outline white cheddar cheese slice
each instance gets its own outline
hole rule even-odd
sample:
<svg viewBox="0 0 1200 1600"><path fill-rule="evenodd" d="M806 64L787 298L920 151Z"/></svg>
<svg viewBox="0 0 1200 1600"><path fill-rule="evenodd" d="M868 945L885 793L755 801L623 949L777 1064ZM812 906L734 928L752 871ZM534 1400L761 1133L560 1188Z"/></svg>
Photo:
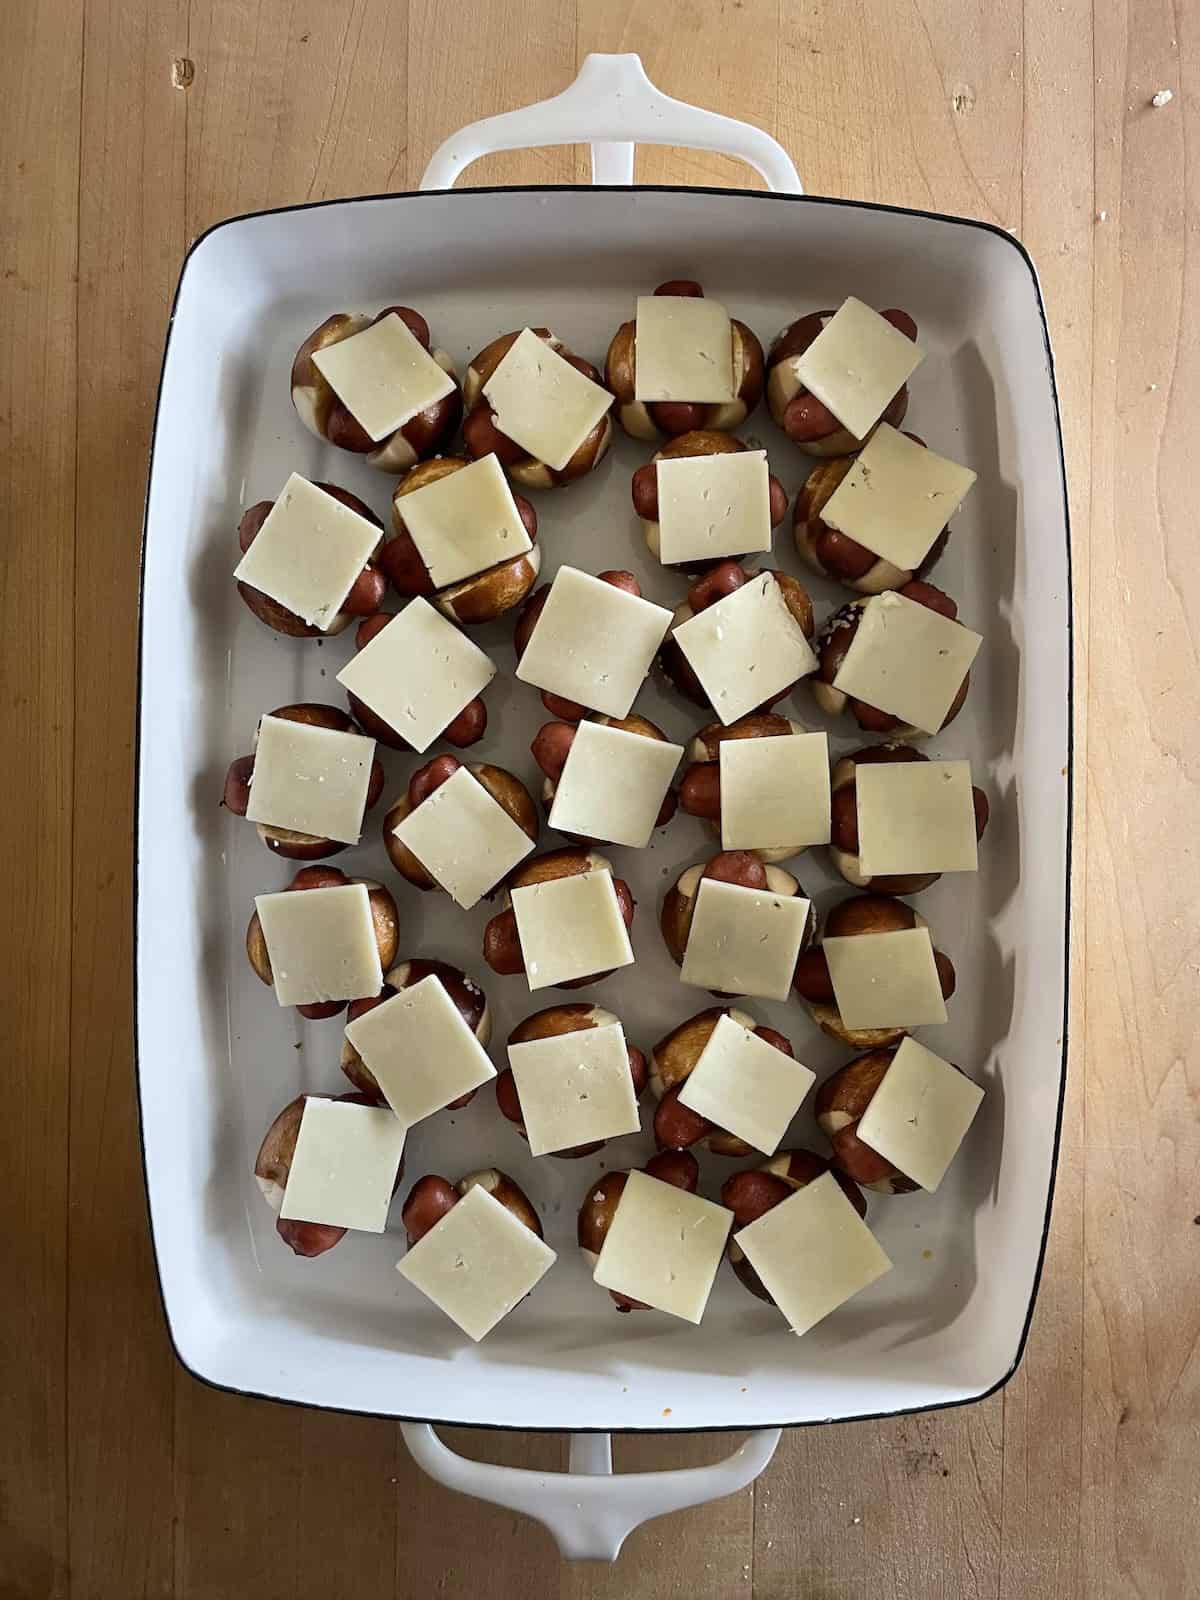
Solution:
<svg viewBox="0 0 1200 1600"><path fill-rule="evenodd" d="M768 464L765 450L661 459L656 468L659 515L659 558L666 565L770 551L772 544Z"/></svg>
<svg viewBox="0 0 1200 1600"><path fill-rule="evenodd" d="M582 443L608 412L613 398L609 391L586 377L528 328L524 329L483 386L483 393L493 409L495 427L537 460L556 470L564 469Z"/></svg>
<svg viewBox="0 0 1200 1600"><path fill-rule="evenodd" d="M619 1022L508 1046L508 1057L516 1084L531 1155L537 1156L639 1131L640 1121L623 1028Z"/></svg>
<svg viewBox="0 0 1200 1600"><path fill-rule="evenodd" d="M774 1154L817 1075L726 1014L721 1015L692 1072L687 1077L679 1096L680 1102L767 1155Z"/></svg>
<svg viewBox="0 0 1200 1600"><path fill-rule="evenodd" d="M257 535L233 572L235 579L268 596L310 625L326 631L336 619L346 597L382 536L381 529L295 472L288 479Z"/></svg>
<svg viewBox="0 0 1200 1600"><path fill-rule="evenodd" d="M429 353L397 314L392 313L352 336L314 352L312 360L347 409L373 441L378 442L455 390L455 381Z"/></svg>
<svg viewBox="0 0 1200 1600"><path fill-rule="evenodd" d="M279 1216L285 1218L376 1233L384 1232L404 1145L406 1128L388 1109L307 1096Z"/></svg>
<svg viewBox="0 0 1200 1600"><path fill-rule="evenodd" d="M859 625L834 680L834 687L927 733L938 733L981 645L983 637L962 625L894 591L871 597L862 607Z"/></svg>
<svg viewBox="0 0 1200 1600"><path fill-rule="evenodd" d="M959 1148L982 1102L984 1090L960 1070L909 1037L900 1045L857 1127L857 1137L927 1191L936 1191Z"/></svg>
<svg viewBox="0 0 1200 1600"><path fill-rule="evenodd" d="M865 876L978 870L978 855L970 763L963 760L858 765L855 772L860 869Z"/></svg>
<svg viewBox="0 0 1200 1600"><path fill-rule="evenodd" d="M424 752L464 708L489 683L497 670L491 658L423 599L415 598L337 674L337 680L418 751Z"/></svg>
<svg viewBox="0 0 1200 1600"><path fill-rule="evenodd" d="M972 486L977 474L922 446L887 424L880 425L821 511L821 520L902 570L916 571Z"/></svg>
<svg viewBox="0 0 1200 1600"><path fill-rule="evenodd" d="M854 297L849 297L794 364L801 384L814 394L856 439L865 439L893 398L923 360L923 351L878 313Z"/></svg>
<svg viewBox="0 0 1200 1600"><path fill-rule="evenodd" d="M674 401L711 404L729 403L734 397L731 322L725 306L706 297L662 296L640 296L637 301L635 340L635 400L643 402Z"/></svg>
<svg viewBox="0 0 1200 1600"><path fill-rule="evenodd" d="M516 888L510 893L530 991L633 964L634 956L613 884L611 871L600 868L584 873Z"/></svg>
<svg viewBox="0 0 1200 1600"><path fill-rule="evenodd" d="M928 928L923 927L864 935L825 938L821 947L825 954L839 1014L848 1029L907 1027L945 1023L947 1016Z"/></svg>
<svg viewBox="0 0 1200 1600"><path fill-rule="evenodd" d="M464 765L459 767L446 782L438 787L392 830L460 907L470 909L534 849L534 842Z"/></svg>
<svg viewBox="0 0 1200 1600"><path fill-rule="evenodd" d="M560 567L515 673L519 680L582 704L605 715L623 719L629 712L673 616L669 611L574 568Z"/></svg>
<svg viewBox="0 0 1200 1600"><path fill-rule="evenodd" d="M800 896L786 896L711 879L700 880L680 976L685 984L722 993L750 995L781 1000L787 1000L810 909L810 901Z"/></svg>
<svg viewBox="0 0 1200 1600"><path fill-rule="evenodd" d="M675 627L672 634L697 676L721 722L728 725L815 670L817 661L807 638L788 607L782 591L770 572L758 574L736 591Z"/></svg>
<svg viewBox="0 0 1200 1600"><path fill-rule="evenodd" d="M827 734L816 732L747 739L725 739L719 747L722 846L724 850L799 848L829 842L831 835L831 799Z"/></svg>
<svg viewBox="0 0 1200 1600"><path fill-rule="evenodd" d="M595 1283L697 1325L702 1319L733 1218L728 1209L635 1170L629 1173L593 1272Z"/></svg>
<svg viewBox="0 0 1200 1600"><path fill-rule="evenodd" d="M824 1173L737 1233L736 1241L795 1333L802 1334L891 1269L891 1261L830 1173Z"/></svg>
<svg viewBox="0 0 1200 1600"><path fill-rule="evenodd" d="M435 975L431 975L348 1023L344 1033L374 1077L393 1112L405 1126L411 1126L496 1076L489 1056Z"/></svg>
<svg viewBox="0 0 1200 1600"><path fill-rule="evenodd" d="M533 548L504 473L495 455L491 454L397 499L395 505L435 585L440 588L477 574Z"/></svg>
<svg viewBox="0 0 1200 1600"><path fill-rule="evenodd" d="M579 724L557 785L549 818L550 826L569 834L639 848L648 844L673 776L683 753L683 747L585 720Z"/></svg>
<svg viewBox="0 0 1200 1600"><path fill-rule="evenodd" d="M376 743L367 737L269 715L260 719L246 817L253 822L353 844L360 839Z"/></svg>
<svg viewBox="0 0 1200 1600"><path fill-rule="evenodd" d="M257 895L255 903L270 961L277 1001L283 1006L363 998L379 994L383 978L366 885L359 883L308 890Z"/></svg>
<svg viewBox="0 0 1200 1600"><path fill-rule="evenodd" d="M474 1341L480 1340L534 1288L557 1259L556 1252L480 1185L475 1185L410 1250L397 1265L397 1271L441 1310Z"/></svg>

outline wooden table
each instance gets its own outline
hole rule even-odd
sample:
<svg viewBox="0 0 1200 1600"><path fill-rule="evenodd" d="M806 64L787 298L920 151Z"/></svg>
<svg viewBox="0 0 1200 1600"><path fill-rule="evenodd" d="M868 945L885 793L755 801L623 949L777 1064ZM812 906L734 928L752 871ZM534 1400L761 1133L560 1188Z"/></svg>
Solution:
<svg viewBox="0 0 1200 1600"><path fill-rule="evenodd" d="M4 631L5 874L0 1319L0 1597L240 1599L454 1595L751 1596L773 1600L1127 1597L1180 1600L1200 1594L1200 1063L1195 1041L1200 950L1200 767L1194 745L1200 596L1196 496L1200 435L1200 195L1196 147L1200 11L1146 0L974 0L637 3L515 0L465 7L377 0L7 0L0 105ZM164 1333L148 1246L130 1059L130 831L138 549L147 446L167 308L186 244L217 218L263 206L413 186L437 142L464 121L557 91L592 49L636 49L666 91L761 124L785 142L811 190L977 215L1017 231L1037 258L1055 334L1074 516L1079 714L1072 1074L1050 1256L1026 1359L1005 1392L963 1412L792 1433L754 1491L639 1532L615 1569L563 1569L540 1528L455 1499L415 1471L392 1424L243 1401L208 1391L175 1366ZM547 182L583 177L583 156L562 150L486 161L478 182ZM649 151L638 174L654 182L745 183L745 172L719 157ZM563 1445L548 1438L461 1434L457 1444L492 1460L560 1465ZM721 1438L619 1442L618 1463L667 1466L716 1458Z"/></svg>

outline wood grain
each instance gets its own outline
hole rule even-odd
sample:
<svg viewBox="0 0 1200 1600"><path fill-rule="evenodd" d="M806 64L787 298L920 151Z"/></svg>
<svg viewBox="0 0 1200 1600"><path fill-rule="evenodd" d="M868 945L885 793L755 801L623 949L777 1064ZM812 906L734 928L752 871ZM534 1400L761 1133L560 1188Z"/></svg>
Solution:
<svg viewBox="0 0 1200 1600"><path fill-rule="evenodd" d="M1200 403L1199 187L1186 147L1200 92L1195 13L1138 0L1025 0L1020 8L945 0L862 0L560 3L508 0L460 11L409 0L11 0L0 68L0 297L8 340L0 380L4 733L24 781L10 784L2 1037L10 1080L0 1132L0 1190L9 1238L0 1308L0 1369L8 1378L0 1437L0 1594L3 1600L451 1595L752 1596L760 1600L1117 1600L1190 1600L1200 1571L1196 1462L1200 1455L1200 1072L1193 1015L1200 961L1200 775L1191 746L1200 622L1191 473ZM129 951L134 602L146 446L169 296L186 242L219 217L261 206L415 185L436 143L467 121L559 91L589 50L636 50L666 91L759 123L786 143L810 189L977 215L1021 233L1038 261L1055 340L1074 522L1077 785L1071 1083L1046 1276L1024 1365L1003 1394L964 1411L792 1433L754 1490L637 1532L615 1568L562 1568L547 1535L523 1519L452 1496L416 1471L391 1424L248 1402L201 1387L176 1368L164 1337L145 1225L130 1059ZM478 183L581 181L586 154L567 149L493 156L471 172ZM559 1438L455 1432L453 1446L483 1459L554 1469L566 1455ZM643 181L755 183L724 157L654 149L638 157ZM730 1441L704 1437L617 1441L618 1465L648 1468L715 1459Z"/></svg>

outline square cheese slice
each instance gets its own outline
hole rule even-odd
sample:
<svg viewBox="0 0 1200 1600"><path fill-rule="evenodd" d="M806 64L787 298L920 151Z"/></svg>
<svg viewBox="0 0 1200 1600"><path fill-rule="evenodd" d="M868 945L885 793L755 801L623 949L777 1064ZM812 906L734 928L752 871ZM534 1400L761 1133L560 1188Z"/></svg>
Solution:
<svg viewBox="0 0 1200 1600"><path fill-rule="evenodd" d="M946 1022L947 1017L928 929L923 927L858 936L825 938L821 947L825 954L839 1014L848 1029L907 1027Z"/></svg>
<svg viewBox="0 0 1200 1600"><path fill-rule="evenodd" d="M489 455L395 500L395 505L435 585L440 588L474 575L533 548L504 473L495 455Z"/></svg>
<svg viewBox="0 0 1200 1600"><path fill-rule="evenodd" d="M728 1209L635 1170L629 1173L593 1272L595 1283L695 1324L701 1322L733 1218Z"/></svg>
<svg viewBox="0 0 1200 1600"><path fill-rule="evenodd" d="M483 386L483 393L495 412L494 426L532 456L557 471L564 468L589 434L606 415L614 400L609 391L586 377L528 328L524 329Z"/></svg>
<svg viewBox="0 0 1200 1600"><path fill-rule="evenodd" d="M680 975L684 984L728 994L741 994L787 1000L810 909L810 901L798 896L789 897L710 879L701 879Z"/></svg>
<svg viewBox="0 0 1200 1600"><path fill-rule="evenodd" d="M936 1191L957 1152L982 1102L984 1090L956 1067L909 1037L901 1044L858 1125L857 1136L925 1190Z"/></svg>
<svg viewBox="0 0 1200 1600"><path fill-rule="evenodd" d="M612 717L623 718L628 714L672 619L671 612L570 566L560 567L515 673L518 679Z"/></svg>
<svg viewBox="0 0 1200 1600"><path fill-rule="evenodd" d="M725 739L719 747L722 849L799 848L829 842L831 835L831 805L828 739L822 731L751 739Z"/></svg>
<svg viewBox="0 0 1200 1600"><path fill-rule="evenodd" d="M683 747L586 720L579 724L559 780L549 816L550 825L566 833L641 849L649 842L660 810L683 752Z"/></svg>
<svg viewBox="0 0 1200 1600"><path fill-rule="evenodd" d="M511 898L530 991L633 964L634 957L609 870L600 868L587 872L512 889Z"/></svg>
<svg viewBox="0 0 1200 1600"><path fill-rule="evenodd" d="M767 456L763 450L663 459L656 464L659 514L659 558L664 564L685 563L771 550L772 543Z"/></svg>
<svg viewBox="0 0 1200 1600"><path fill-rule="evenodd" d="M406 1128L388 1109L307 1096L279 1216L285 1218L378 1233L384 1232L404 1144Z"/></svg>
<svg viewBox="0 0 1200 1600"><path fill-rule="evenodd" d="M977 870L978 856L970 763L966 761L930 761L856 766L855 779L861 873L868 876Z"/></svg>
<svg viewBox="0 0 1200 1600"><path fill-rule="evenodd" d="M642 402L673 401L713 404L729 403L734 397L731 322L725 306L706 297L638 296L635 335L635 399Z"/></svg>
<svg viewBox="0 0 1200 1600"><path fill-rule="evenodd" d="M359 734L325 728L268 715L260 719L246 816L251 821L352 844L359 842L374 757L375 741Z"/></svg>
<svg viewBox="0 0 1200 1600"><path fill-rule="evenodd" d="M888 424L880 425L821 511L822 521L903 570L916 571L975 481L977 474L918 444Z"/></svg>
<svg viewBox="0 0 1200 1600"><path fill-rule="evenodd" d="M726 1014L721 1016L680 1092L680 1101L718 1126L734 1134L766 1155L774 1154L817 1075Z"/></svg>
<svg viewBox="0 0 1200 1600"><path fill-rule="evenodd" d="M833 682L836 688L927 733L938 733L983 640L979 634L893 591L871 597L861 608L862 618Z"/></svg>
<svg viewBox="0 0 1200 1600"><path fill-rule="evenodd" d="M418 752L424 752L464 708L491 680L497 670L491 658L422 598L415 598L337 674L337 681L366 704Z"/></svg>
<svg viewBox="0 0 1200 1600"><path fill-rule="evenodd" d="M380 442L419 413L455 391L455 382L418 340L399 316L393 313L345 339L314 352L313 361L346 408L374 442Z"/></svg>
<svg viewBox="0 0 1200 1600"><path fill-rule="evenodd" d="M514 1075L531 1154L536 1156L639 1131L640 1121L623 1028L619 1022L609 1024L508 1046L508 1059Z"/></svg>
<svg viewBox="0 0 1200 1600"><path fill-rule="evenodd" d="M474 1341L479 1341L534 1288L557 1259L556 1253L481 1186L476 1184L412 1247L397 1265L397 1271L441 1310Z"/></svg>
<svg viewBox="0 0 1200 1600"><path fill-rule="evenodd" d="M430 975L349 1023L344 1033L378 1083L393 1112L405 1126L412 1126L497 1075L488 1055L436 976Z"/></svg>
<svg viewBox="0 0 1200 1600"><path fill-rule="evenodd" d="M258 533L234 570L234 577L279 603L311 626L325 630L334 622L350 590L383 535L378 527L295 472L288 479Z"/></svg>
<svg viewBox="0 0 1200 1600"><path fill-rule="evenodd" d="M865 439L892 399L923 359L923 351L877 312L854 297L849 297L794 364L801 383L825 404L843 426L858 439Z"/></svg>
<svg viewBox="0 0 1200 1600"><path fill-rule="evenodd" d="M459 767L446 782L438 787L392 830L460 907L470 909L534 849L534 842L464 765Z"/></svg>
<svg viewBox="0 0 1200 1600"><path fill-rule="evenodd" d="M733 593L675 627L672 635L696 674L721 722L728 725L816 669L816 658L804 632L788 608L781 589L770 572L760 573Z"/></svg>
<svg viewBox="0 0 1200 1600"><path fill-rule="evenodd" d="M738 1232L736 1240L794 1332L799 1336L890 1270L893 1264L830 1173L823 1174Z"/></svg>
<svg viewBox="0 0 1200 1600"><path fill-rule="evenodd" d="M277 1000L283 1006L365 998L379 994L383 978L366 885L358 883L309 890L272 893L257 896L255 902L270 961Z"/></svg>

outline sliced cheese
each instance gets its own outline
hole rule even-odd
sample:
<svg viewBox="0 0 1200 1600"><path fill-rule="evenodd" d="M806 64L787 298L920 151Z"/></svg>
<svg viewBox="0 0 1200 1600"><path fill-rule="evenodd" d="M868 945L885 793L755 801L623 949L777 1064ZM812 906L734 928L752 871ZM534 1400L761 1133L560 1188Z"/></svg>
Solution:
<svg viewBox="0 0 1200 1600"><path fill-rule="evenodd" d="M679 1098L684 1105L768 1155L774 1154L817 1075L726 1014L721 1015L693 1069L684 1082Z"/></svg>
<svg viewBox="0 0 1200 1600"><path fill-rule="evenodd" d="M404 1145L406 1127L387 1109L307 1096L279 1216L285 1218L376 1233L384 1232ZM294 895L298 899L320 896L315 893Z"/></svg>
<svg viewBox="0 0 1200 1600"><path fill-rule="evenodd" d="M830 1172L823 1174L736 1233L737 1243L785 1317L791 1331L799 1336L891 1269L892 1263Z"/></svg>
<svg viewBox="0 0 1200 1600"><path fill-rule="evenodd" d="M435 585L440 588L479 573L532 549L531 541L502 468L494 454L490 454L401 497L394 503Z"/></svg>
<svg viewBox="0 0 1200 1600"><path fill-rule="evenodd" d="M246 817L253 822L353 844L360 839L376 743L367 737L268 715L259 724Z"/></svg>
<svg viewBox="0 0 1200 1600"><path fill-rule="evenodd" d="M886 423L879 426L821 511L821 520L902 570L916 571L974 483L977 474L918 444Z"/></svg>
<svg viewBox="0 0 1200 1600"><path fill-rule="evenodd" d="M736 591L675 627L672 635L695 672L718 717L726 726L765 702L817 668L816 657L772 573L760 573Z"/></svg>
<svg viewBox="0 0 1200 1600"><path fill-rule="evenodd" d="M550 826L569 834L640 848L648 843L683 750L680 746L587 721L579 724L557 785L549 818Z"/></svg>
<svg viewBox="0 0 1200 1600"><path fill-rule="evenodd" d="M430 975L347 1024L345 1035L374 1077L393 1112L408 1127L438 1111L495 1076L490 1058L435 974Z"/></svg>
<svg viewBox="0 0 1200 1600"><path fill-rule="evenodd" d="M728 1209L635 1170L629 1173L593 1272L595 1283L697 1325L702 1319L733 1218Z"/></svg>
<svg viewBox="0 0 1200 1600"><path fill-rule="evenodd" d="M381 537L380 528L295 472L288 479L257 534L234 571L234 578L268 596L310 625L326 631L335 620L346 598Z"/></svg>
<svg viewBox="0 0 1200 1600"><path fill-rule="evenodd" d="M352 336L314 352L312 360L346 408L374 442L381 440L455 390L455 380L441 367L397 314L392 313Z"/></svg>
<svg viewBox="0 0 1200 1600"><path fill-rule="evenodd" d="M927 733L938 733L982 643L982 636L895 591L871 597L861 608L861 620L834 680L834 687Z"/></svg>
<svg viewBox="0 0 1200 1600"><path fill-rule="evenodd" d="M722 846L724 850L799 848L829 842L831 834L831 801L827 734L816 732L747 739L725 739L719 747Z"/></svg>
<svg viewBox="0 0 1200 1600"><path fill-rule="evenodd" d="M397 1272L429 1299L474 1341L479 1341L533 1289L557 1259L556 1252L480 1185L475 1185L409 1251L397 1265Z"/></svg>
<svg viewBox="0 0 1200 1600"><path fill-rule="evenodd" d="M512 889L511 898L530 991L633 964L634 956L609 870L599 869Z"/></svg>
<svg viewBox="0 0 1200 1600"><path fill-rule="evenodd" d="M415 598L337 674L337 680L418 751L424 752L464 708L489 683L497 670L491 658L423 599Z"/></svg>
<svg viewBox="0 0 1200 1600"><path fill-rule="evenodd" d="M722 993L750 995L781 1000L787 999L809 916L810 902L801 896L786 896L711 879L700 879L680 977L684 983Z"/></svg>
<svg viewBox="0 0 1200 1600"><path fill-rule="evenodd" d="M845 937L825 937L821 947L825 954L839 1014L847 1029L907 1027L946 1022L947 1015L928 929L924 927Z"/></svg>
<svg viewBox="0 0 1200 1600"><path fill-rule="evenodd" d="M392 830L460 907L470 909L534 849L534 842L464 765L459 767L447 781L434 790Z"/></svg>
<svg viewBox="0 0 1200 1600"><path fill-rule="evenodd" d="M574 568L560 566L515 673L520 680L579 703L603 714L622 719L628 714L673 616L669 611Z"/></svg>
<svg viewBox="0 0 1200 1600"><path fill-rule="evenodd" d="M731 323L725 306L704 297L663 296L640 296L637 301L635 340L635 399L642 402L675 401L712 404L728 403L734 398Z"/></svg>
<svg viewBox="0 0 1200 1600"><path fill-rule="evenodd" d="M617 1022L508 1046L508 1058L515 1080L531 1154L536 1156L639 1131L640 1122L623 1027Z"/></svg>
<svg viewBox="0 0 1200 1600"><path fill-rule="evenodd" d="M823 402L843 426L858 439L865 439L893 398L922 361L924 352L878 313L853 296L848 298L794 364L801 384Z"/></svg>
<svg viewBox="0 0 1200 1600"><path fill-rule="evenodd" d="M258 895L255 903L269 957L277 1000L281 1006L319 1003L369 997L379 994L383 978L366 885L359 883L302 891L288 891Z"/></svg>
<svg viewBox="0 0 1200 1600"><path fill-rule="evenodd" d="M577 370L546 342L527 328L522 331L485 384L482 392L493 409L495 427L537 460L556 470L564 469L586 438L606 415L612 403L612 394Z"/></svg>
<svg viewBox="0 0 1200 1600"><path fill-rule="evenodd" d="M965 760L857 765L855 774L860 870L865 876L977 870L978 860L974 805L970 764Z"/></svg>
<svg viewBox="0 0 1200 1600"><path fill-rule="evenodd" d="M751 451L662 459L656 464L659 517L659 557L666 565L770 551L772 544L769 479L766 451Z"/></svg>
<svg viewBox="0 0 1200 1600"><path fill-rule="evenodd" d="M956 1067L909 1037L901 1044L858 1125L857 1137L927 1191L936 1191L959 1148L982 1102L984 1090Z"/></svg>

